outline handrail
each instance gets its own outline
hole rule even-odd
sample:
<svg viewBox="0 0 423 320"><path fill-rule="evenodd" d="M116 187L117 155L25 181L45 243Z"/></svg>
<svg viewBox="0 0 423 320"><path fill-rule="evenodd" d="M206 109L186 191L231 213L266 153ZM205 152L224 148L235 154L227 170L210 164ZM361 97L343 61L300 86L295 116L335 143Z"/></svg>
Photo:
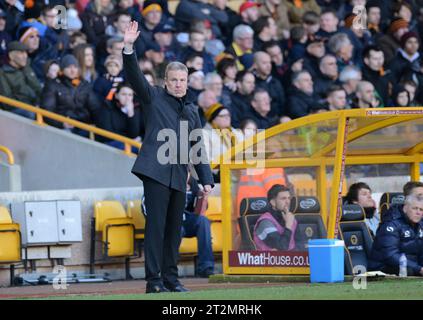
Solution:
<svg viewBox="0 0 423 320"><path fill-rule="evenodd" d="M4 103L10 106L17 108L26 110L32 112L36 114L36 118L35 123L41 126L45 126L43 118L44 117L60 122L69 124L73 126L107 138L118 141L124 143L124 149L123 153L129 156L134 154L131 151L131 146L135 147L139 149L142 144L134 140L121 135L116 134L79 121L68 118L40 108L32 106L28 104L0 95L0 103Z"/></svg>
<svg viewBox="0 0 423 320"><path fill-rule="evenodd" d="M0 144L0 151L6 154L6 155L8 159L8 161L10 165L14 165L15 164L14 157L14 156L11 150L4 146L1 146Z"/></svg>

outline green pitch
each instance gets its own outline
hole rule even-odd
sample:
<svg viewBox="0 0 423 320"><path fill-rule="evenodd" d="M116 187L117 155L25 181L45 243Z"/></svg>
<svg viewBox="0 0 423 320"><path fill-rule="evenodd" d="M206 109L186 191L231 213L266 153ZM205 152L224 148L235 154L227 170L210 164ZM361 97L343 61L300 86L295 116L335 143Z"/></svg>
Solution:
<svg viewBox="0 0 423 320"><path fill-rule="evenodd" d="M367 282L367 288L358 290L354 289L352 282L329 284L285 284L280 286L262 287L258 284L251 284L251 287L239 289L213 289L183 293L145 294L111 295L95 295L56 297L50 297L44 299L73 300L120 300L124 299L137 300L164 300L168 299L175 300L241 300L245 299L252 300L302 300L331 299L329 300L346 299L403 299L408 300L423 299L423 279L407 279L405 280L391 280Z"/></svg>

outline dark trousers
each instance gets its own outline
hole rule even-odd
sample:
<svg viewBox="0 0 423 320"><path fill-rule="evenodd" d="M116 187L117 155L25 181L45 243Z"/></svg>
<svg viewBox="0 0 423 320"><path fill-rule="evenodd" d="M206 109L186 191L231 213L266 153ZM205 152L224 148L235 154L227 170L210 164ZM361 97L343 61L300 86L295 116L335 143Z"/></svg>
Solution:
<svg viewBox="0 0 423 320"><path fill-rule="evenodd" d="M149 285L164 284L170 286L175 286L179 284L178 279L178 271L177 267L179 247L181 239L181 234L182 220L185 204L185 193L170 188L146 176L142 177L144 187L146 220L144 245L145 259L145 266L146 280Z"/></svg>
<svg viewBox="0 0 423 320"><path fill-rule="evenodd" d="M211 231L210 222L206 216L199 215L185 211L185 220L183 221L182 236L188 238L193 237L197 237L198 247L198 262L197 269L199 273L203 273L208 269L214 270L214 258L213 254L212 247Z"/></svg>

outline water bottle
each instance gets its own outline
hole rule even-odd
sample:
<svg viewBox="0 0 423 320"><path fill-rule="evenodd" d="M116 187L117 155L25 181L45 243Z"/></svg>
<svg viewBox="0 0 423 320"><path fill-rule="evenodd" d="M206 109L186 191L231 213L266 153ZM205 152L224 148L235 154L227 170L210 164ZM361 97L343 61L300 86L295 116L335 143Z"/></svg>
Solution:
<svg viewBox="0 0 423 320"><path fill-rule="evenodd" d="M400 257L399 264L399 277L407 277L407 258L405 254L403 252Z"/></svg>

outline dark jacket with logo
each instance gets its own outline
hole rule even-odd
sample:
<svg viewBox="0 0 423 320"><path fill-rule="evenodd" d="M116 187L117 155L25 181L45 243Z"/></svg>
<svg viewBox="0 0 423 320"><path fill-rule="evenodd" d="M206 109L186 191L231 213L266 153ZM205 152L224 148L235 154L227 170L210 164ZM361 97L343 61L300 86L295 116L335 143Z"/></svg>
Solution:
<svg viewBox="0 0 423 320"><path fill-rule="evenodd" d="M404 213L399 211L399 206L393 206L391 214L391 220L385 221L378 228L370 256L368 265L370 270L390 270L398 268L401 254L405 252L407 259L407 268L417 276L423 266L423 222L416 224L412 224Z"/></svg>
<svg viewBox="0 0 423 320"><path fill-rule="evenodd" d="M145 134L141 150L131 171L141 179L146 176L162 184L178 191L185 192L188 169L187 161L191 144L196 145L197 141L190 142L188 137L190 132L201 127L198 111L193 102L186 96L182 98L177 98L169 94L166 89L156 86L150 86L138 66L135 51L131 54L123 53L124 71L126 77L139 97L143 114L145 118ZM213 185L212 173L204 149L202 149L200 163L194 165L200 181L204 185ZM161 161L160 155L170 161ZM184 130L183 125L187 127L188 131Z"/></svg>

